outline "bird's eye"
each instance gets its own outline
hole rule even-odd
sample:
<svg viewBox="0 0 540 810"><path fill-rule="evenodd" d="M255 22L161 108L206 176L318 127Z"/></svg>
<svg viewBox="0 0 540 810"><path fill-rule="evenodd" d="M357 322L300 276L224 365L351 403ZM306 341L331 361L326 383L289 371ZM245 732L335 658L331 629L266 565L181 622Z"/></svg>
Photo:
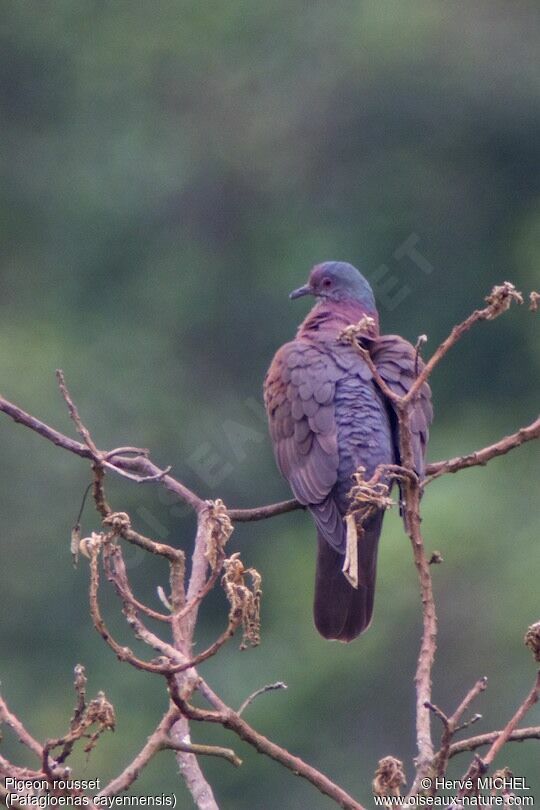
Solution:
<svg viewBox="0 0 540 810"><path fill-rule="evenodd" d="M327 277L323 279L322 283L323 287L327 288L331 286L332 282L330 278Z"/></svg>

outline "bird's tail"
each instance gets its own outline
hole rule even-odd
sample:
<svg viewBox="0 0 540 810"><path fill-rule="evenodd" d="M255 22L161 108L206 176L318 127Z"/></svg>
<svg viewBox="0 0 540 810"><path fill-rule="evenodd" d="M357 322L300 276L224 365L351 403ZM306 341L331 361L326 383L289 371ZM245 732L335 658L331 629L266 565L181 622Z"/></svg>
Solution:
<svg viewBox="0 0 540 810"><path fill-rule="evenodd" d="M358 541L358 587L354 588L347 579L342 570L345 557L330 546L318 530L318 550L315 585L314 618L316 628L323 637L349 642L366 630L371 621L373 611L378 543L382 525L383 512L381 510L365 524L363 534Z"/></svg>

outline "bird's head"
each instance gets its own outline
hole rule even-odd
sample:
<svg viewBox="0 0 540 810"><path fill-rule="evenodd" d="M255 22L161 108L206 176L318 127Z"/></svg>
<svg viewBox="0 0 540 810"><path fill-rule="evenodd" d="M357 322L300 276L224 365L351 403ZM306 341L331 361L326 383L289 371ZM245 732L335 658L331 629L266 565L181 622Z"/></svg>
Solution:
<svg viewBox="0 0 540 810"><path fill-rule="evenodd" d="M374 295L371 286L362 274L350 263L336 261L328 261L314 266L311 270L307 284L291 292L289 298L294 299L306 295L312 295L320 299L328 299L333 301L344 302L354 301L362 304L366 311L376 311L376 305Z"/></svg>

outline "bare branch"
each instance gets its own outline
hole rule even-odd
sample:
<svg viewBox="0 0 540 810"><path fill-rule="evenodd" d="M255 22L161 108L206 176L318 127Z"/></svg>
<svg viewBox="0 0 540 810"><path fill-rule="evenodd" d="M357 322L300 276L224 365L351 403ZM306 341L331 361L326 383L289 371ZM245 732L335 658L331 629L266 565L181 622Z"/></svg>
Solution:
<svg viewBox="0 0 540 810"><path fill-rule="evenodd" d="M14 764L0 754L0 804L6 804L5 799L9 792L4 789L6 778L13 778L25 780L27 779L34 780L44 778L42 770L36 771L31 769L18 766ZM12 806L20 806L15 804Z"/></svg>
<svg viewBox="0 0 540 810"><path fill-rule="evenodd" d="M172 619L171 614L163 614L151 608L138 600L133 593L128 579L122 552L120 547L109 543L105 548L104 560L105 570L108 578L113 584L119 596L125 605L129 605L134 609L143 613L150 618L167 623L170 623ZM111 560L116 563L111 565Z"/></svg>
<svg viewBox="0 0 540 810"><path fill-rule="evenodd" d="M435 704L429 701L426 701L425 706L427 708L437 717L438 717L441 722L445 728L448 728L449 720L448 716Z"/></svg>
<svg viewBox="0 0 540 810"><path fill-rule="evenodd" d="M37 771L27 768L16 766L4 757L0 755L0 775L3 776L13 777L23 779L43 779L42 771Z"/></svg>
<svg viewBox="0 0 540 810"><path fill-rule="evenodd" d="M499 738L503 731L499 730L482 734L453 743L450 747L449 752L449 758L451 758L465 752L473 751L486 745L491 745ZM540 726L536 726L513 730L507 738L507 742L521 742L531 739L540 739Z"/></svg>
<svg viewBox="0 0 540 810"><path fill-rule="evenodd" d="M168 662L161 665L155 665L153 672L164 675L177 674L191 669L216 654L219 650L234 634L242 620L241 614L236 613L230 616L228 625L218 638L206 649L188 660L172 646L163 641L148 629L136 615L132 609L126 608L125 612L128 624L132 627L137 637L153 648L177 663L173 664ZM125 658L129 663L133 663L130 658Z"/></svg>
<svg viewBox="0 0 540 810"><path fill-rule="evenodd" d="M225 546L233 531L233 526L228 511L220 499L214 501L207 501L205 510L200 510L198 518L198 525L192 564L192 570L187 593L187 599L174 614L174 622L181 625L188 615L192 614L187 621L187 628L192 634L196 618L196 613L199 605L214 586L221 572L225 556ZM211 572L207 580L206 573L209 565Z"/></svg>
<svg viewBox="0 0 540 810"><path fill-rule="evenodd" d="M104 454L104 459L109 461L115 456L122 456L128 454L132 454L136 457L141 456L148 457L150 452L148 448L140 448L132 446L122 446L111 450Z"/></svg>
<svg viewBox="0 0 540 810"><path fill-rule="evenodd" d="M319 791L333 799L338 805L346 810L364 810L363 806L320 772L253 729L239 714L226 705L210 690L206 689L204 693L212 695L213 702L219 707L218 711L197 708L193 706L181 695L174 678L168 678L169 690L172 699L184 716L197 721L206 721L220 724L236 733L239 737L257 750L283 765L297 775L303 777L316 787Z"/></svg>
<svg viewBox="0 0 540 810"><path fill-rule="evenodd" d="M446 460L433 463L427 466L427 475L424 485L444 474L451 473L474 466L484 466L487 462L496 457L507 453L511 450L531 440L540 438L540 417L529 425L520 429L516 432L507 436L495 443L484 448L465 455Z"/></svg>
<svg viewBox="0 0 540 810"><path fill-rule="evenodd" d="M405 482L403 487L405 494L408 533L412 542L413 555L419 578L423 611L423 630L415 677L416 693L416 720L418 753L417 762L417 773L410 793L416 792L419 783L429 770L433 759L433 746L431 735L430 710L425 706L431 702L431 674L435 655L437 639L437 618L434 600L430 565L425 553L423 539L420 529L419 506L420 485L410 482Z"/></svg>
<svg viewBox="0 0 540 810"><path fill-rule="evenodd" d="M146 643L167 655L169 660L166 664L146 662L139 659L128 648L122 647L112 638L101 617L97 598L99 583L99 547L93 550L90 559L91 578L90 589L90 602L91 614L96 628L121 660L126 660L137 668L160 674L168 673L172 670L182 672L192 665L186 654L192 644L183 634L184 628L172 618L171 624L176 646L168 645L148 630L138 618L131 603L126 604L126 616L135 631ZM138 775L141 769L157 751L164 747L174 747L168 742L180 744L176 750L183 778L199 810L218 810L212 791L201 770L193 751L179 750L189 730L183 717L179 717L175 708L173 714L162 721L171 729L166 744L158 729L138 756L117 779L112 781L106 790L110 794L125 789ZM158 553L167 556L171 571L172 605L174 609L181 608L185 601L184 586L184 555L182 551L158 544L139 535L131 529L129 518L125 513L109 513L103 522L112 527L112 533L133 541L152 553ZM120 589L122 593L131 593L124 568L120 567ZM109 543L105 548L104 558L108 561L112 551ZM104 493L97 491L97 502L104 499ZM119 550L116 559L122 560ZM172 665L169 661L176 661L176 666Z"/></svg>
<svg viewBox="0 0 540 810"><path fill-rule="evenodd" d="M133 594L127 579L121 579L117 577L110 578L123 602L128 604L135 610L143 613L150 618L159 621L170 623L172 618L170 614L163 614L151 608L138 600Z"/></svg>
<svg viewBox="0 0 540 810"><path fill-rule="evenodd" d="M421 352L422 348L428 341L428 336L422 333L417 339L414 349L415 353L414 368L414 376L417 377L418 376L421 360Z"/></svg>

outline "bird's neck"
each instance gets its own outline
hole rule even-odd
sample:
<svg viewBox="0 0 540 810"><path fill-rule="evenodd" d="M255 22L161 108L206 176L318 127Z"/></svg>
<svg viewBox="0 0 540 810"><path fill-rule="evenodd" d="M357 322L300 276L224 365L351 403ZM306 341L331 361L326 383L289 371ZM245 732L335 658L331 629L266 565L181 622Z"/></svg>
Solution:
<svg viewBox="0 0 540 810"><path fill-rule="evenodd" d="M334 339L349 325L356 324L365 316L373 319L373 324L367 325L365 331L368 336L376 338L379 334L379 324L378 313L359 301L351 300L341 301L321 300L314 306L300 326L298 332L298 337L307 337L322 336Z"/></svg>

